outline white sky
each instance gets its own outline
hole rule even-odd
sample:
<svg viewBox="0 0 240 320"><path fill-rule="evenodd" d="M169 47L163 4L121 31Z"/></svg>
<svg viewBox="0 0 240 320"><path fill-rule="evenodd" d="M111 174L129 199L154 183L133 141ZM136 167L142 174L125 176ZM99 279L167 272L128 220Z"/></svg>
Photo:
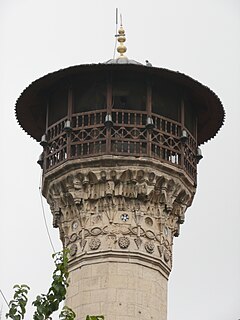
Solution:
<svg viewBox="0 0 240 320"><path fill-rule="evenodd" d="M240 155L238 137L239 139L240 63L240 0L182 0L122 1L108 0L97 1L64 0L0 0L0 37L1 41L0 62L0 95L1 117L0 134L1 158L0 244L1 265L0 274L0 287L9 301L12 296L12 286L17 283L28 283L31 288L31 301L38 293L45 293L49 286L53 265L51 258L51 249L44 225L38 189L41 171L36 162L41 151L41 147L24 133L17 124L14 114L14 105L21 92L34 80L50 72L76 64L103 62L113 57L115 23L115 8L119 7L122 14L127 37L128 57L143 62L148 59L153 65L183 72L206 85L216 92L222 101L226 110L226 120L225 125L215 139L202 147L204 158L199 164L198 189L193 205L188 211L185 223L182 227L180 237L175 239L173 268L169 282L169 295L168 320L238 320L240 316L240 229L239 163ZM51 216L48 206L44 204L51 234L56 249L61 248L57 230L51 227ZM8 311L0 295L0 308L3 304L3 314Z"/></svg>

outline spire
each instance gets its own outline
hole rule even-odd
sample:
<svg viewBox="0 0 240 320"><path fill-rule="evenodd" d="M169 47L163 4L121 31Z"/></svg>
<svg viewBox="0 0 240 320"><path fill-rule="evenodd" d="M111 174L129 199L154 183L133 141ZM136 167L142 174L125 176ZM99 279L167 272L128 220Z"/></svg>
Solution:
<svg viewBox="0 0 240 320"><path fill-rule="evenodd" d="M120 26L118 29L118 10L116 7L116 21L115 40L114 51L113 55L113 59L108 60L104 63L107 64L133 64L142 65L142 64L134 60L130 59L129 60L125 54L127 50L126 46L124 44L126 40L125 33L125 31L122 24L122 16L120 13ZM116 50L119 54L120 55L116 58L115 59ZM117 45L117 41L118 43L118 48Z"/></svg>
<svg viewBox="0 0 240 320"><path fill-rule="evenodd" d="M120 27L118 31L118 36L117 34L119 45L117 48L118 53L120 53L120 58L125 58L124 54L127 50L126 46L124 44L125 40L126 42L125 31L122 25L122 16L120 15L121 22Z"/></svg>

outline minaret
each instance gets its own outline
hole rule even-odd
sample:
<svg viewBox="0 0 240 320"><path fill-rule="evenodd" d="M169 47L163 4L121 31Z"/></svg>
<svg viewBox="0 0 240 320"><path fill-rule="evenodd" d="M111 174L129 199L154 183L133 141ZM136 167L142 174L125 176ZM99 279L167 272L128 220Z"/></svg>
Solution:
<svg viewBox="0 0 240 320"><path fill-rule="evenodd" d="M197 183L197 165L202 156L199 145L214 137L223 123L224 111L220 100L210 89L184 74L139 63L126 57L125 32L121 25L118 36L120 57L100 64L79 65L57 71L38 79L25 89L16 104L16 113L19 123L26 132L43 146L43 152L38 162L42 166L43 174L42 191L50 206L53 217L53 226L59 228L61 241L70 251L69 260L70 283L67 294L66 304L76 312L78 320L85 320L87 315L104 315L106 320L167 320L167 285L172 266L172 249L174 237L180 236L180 225L184 222L186 210L192 203Z"/></svg>

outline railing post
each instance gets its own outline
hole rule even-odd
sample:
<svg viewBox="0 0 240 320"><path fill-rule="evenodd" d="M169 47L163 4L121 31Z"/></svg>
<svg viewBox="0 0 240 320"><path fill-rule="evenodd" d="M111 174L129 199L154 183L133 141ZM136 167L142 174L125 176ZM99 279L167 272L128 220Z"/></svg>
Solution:
<svg viewBox="0 0 240 320"><path fill-rule="evenodd" d="M147 84L147 103L146 108L147 114L147 118L150 117L152 117L152 90L151 83L148 79ZM147 130L147 156L151 157L151 142L152 130Z"/></svg>
<svg viewBox="0 0 240 320"><path fill-rule="evenodd" d="M180 114L181 120L180 118L181 122L181 128L180 137L183 129L184 129L184 125L185 111L184 101L185 100L181 99L181 105ZM185 169L185 147L184 143L181 143L181 153L180 164L181 168Z"/></svg>
<svg viewBox="0 0 240 320"><path fill-rule="evenodd" d="M73 103L73 91L71 86L69 86L68 93L68 121L69 119L71 124L72 123L72 119ZM67 132L66 135L66 142L67 146L66 147L67 159L70 159L71 155L71 132Z"/></svg>
<svg viewBox="0 0 240 320"><path fill-rule="evenodd" d="M107 114L111 114L112 110L112 80L111 73L109 73L107 79ZM107 127L106 130L106 152L108 155L111 151L111 127Z"/></svg>

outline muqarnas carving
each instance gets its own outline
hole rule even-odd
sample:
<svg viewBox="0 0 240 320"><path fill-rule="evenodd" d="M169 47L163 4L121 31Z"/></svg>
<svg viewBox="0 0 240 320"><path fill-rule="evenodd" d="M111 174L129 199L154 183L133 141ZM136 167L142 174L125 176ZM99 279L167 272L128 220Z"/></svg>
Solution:
<svg viewBox="0 0 240 320"><path fill-rule="evenodd" d="M54 226L59 227L61 239L65 245L70 246L71 253L76 252L70 244L79 239L80 251L88 250L97 251L101 246L101 250L117 249L116 242L119 248L124 250L128 248L159 256L166 263L171 263L171 257L173 236L179 236L180 226L184 221L184 215L187 207L191 205L193 194L179 179L144 168L138 170L121 168L117 170L106 169L101 171L96 169L90 171L83 169L57 179L49 185L47 198L51 208ZM85 245L88 240L88 246Z"/></svg>

